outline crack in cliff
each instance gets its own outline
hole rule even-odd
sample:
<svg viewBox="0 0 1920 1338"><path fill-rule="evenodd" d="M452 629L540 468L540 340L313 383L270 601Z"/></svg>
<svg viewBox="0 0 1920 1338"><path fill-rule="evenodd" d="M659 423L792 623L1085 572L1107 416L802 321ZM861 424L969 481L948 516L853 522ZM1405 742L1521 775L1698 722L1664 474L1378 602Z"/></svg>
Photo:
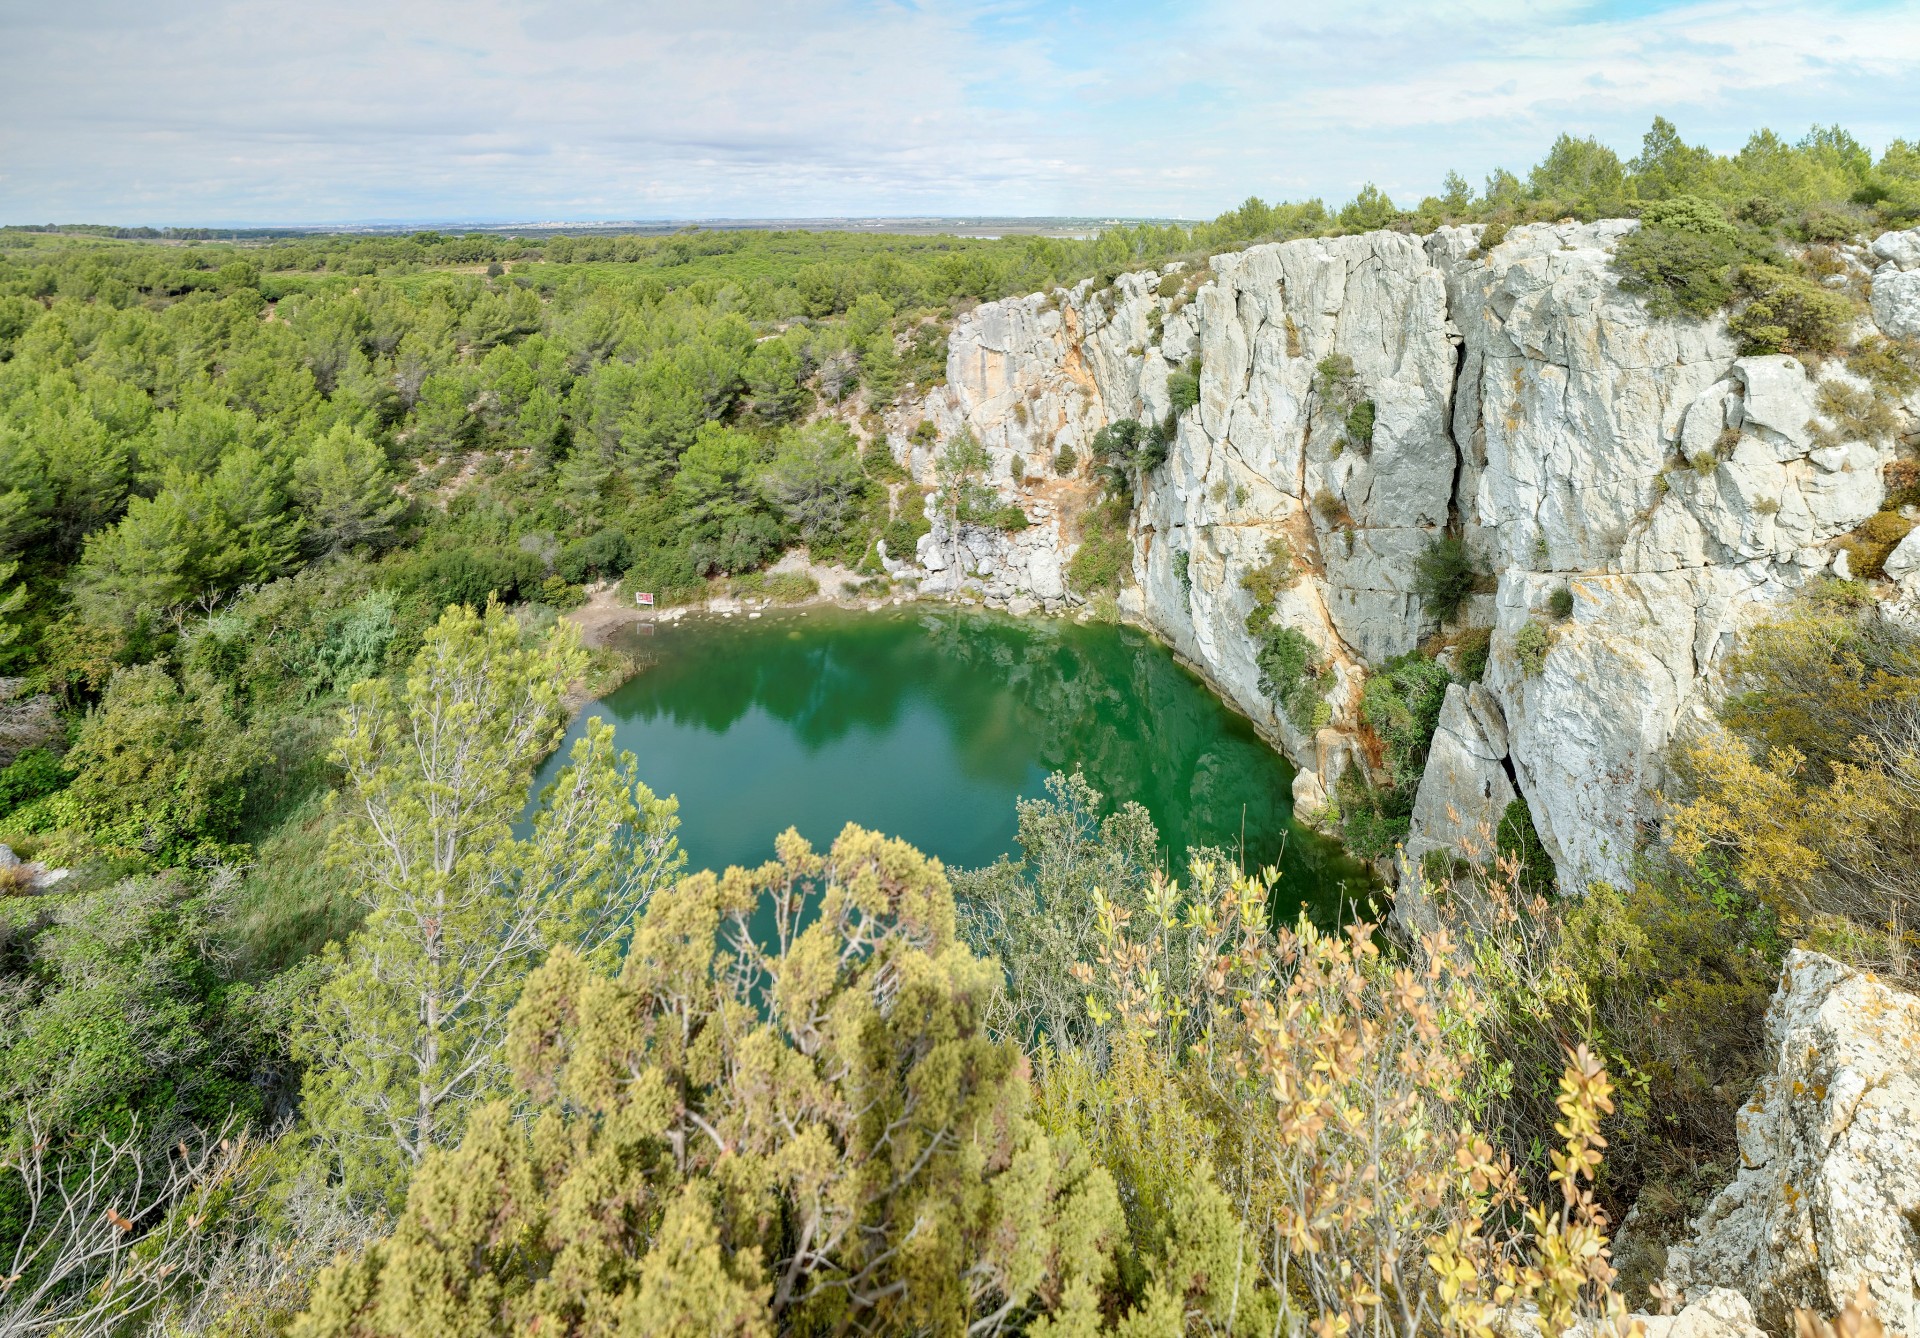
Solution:
<svg viewBox="0 0 1920 1338"><path fill-rule="evenodd" d="M1444 413L1444 432L1453 452L1453 467L1448 496L1448 510L1445 523L1449 532L1459 534L1463 531L1462 512L1459 491L1464 468L1464 451L1455 428L1455 417L1460 401L1460 386L1465 374L1467 355L1465 338L1463 333L1454 349L1455 363ZM1452 318L1450 298L1447 309L1448 324L1458 326Z"/></svg>

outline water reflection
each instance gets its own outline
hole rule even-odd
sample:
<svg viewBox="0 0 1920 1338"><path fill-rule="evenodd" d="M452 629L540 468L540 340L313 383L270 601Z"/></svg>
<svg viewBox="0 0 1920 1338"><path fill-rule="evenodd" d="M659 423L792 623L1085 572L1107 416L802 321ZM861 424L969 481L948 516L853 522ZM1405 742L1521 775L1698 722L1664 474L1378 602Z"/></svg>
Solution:
<svg viewBox="0 0 1920 1338"><path fill-rule="evenodd" d="M773 834L791 823L822 845L848 820L899 835L951 864L985 864L1012 846L1015 797L1038 794L1049 771L1079 769L1112 801L1136 799L1153 813L1168 857L1202 845L1243 854L1249 864L1282 863L1285 898L1322 907L1365 884L1361 871L1331 844L1293 826L1289 800L1292 769L1163 650L1132 629L1019 620L974 611L921 607L876 614L827 613L663 626L630 645L647 668L586 713L610 718L650 786L681 798L684 843L695 867L757 862L770 856Z"/></svg>

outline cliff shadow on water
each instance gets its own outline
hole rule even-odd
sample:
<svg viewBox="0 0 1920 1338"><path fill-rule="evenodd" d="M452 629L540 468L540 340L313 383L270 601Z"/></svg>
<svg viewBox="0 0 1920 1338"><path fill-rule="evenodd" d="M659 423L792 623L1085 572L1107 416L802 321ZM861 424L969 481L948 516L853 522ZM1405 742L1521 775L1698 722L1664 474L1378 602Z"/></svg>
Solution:
<svg viewBox="0 0 1920 1338"><path fill-rule="evenodd" d="M1280 866L1275 914L1289 920L1302 905L1326 922L1374 887L1365 867L1293 820L1289 793L1294 769L1162 647L1135 629L923 606L880 613L818 611L752 620L699 620L634 629L626 646L644 666L634 678L584 710L538 780L546 784L589 717L608 719L655 792L678 796L690 868L752 865L771 857L773 836L791 825L822 849L848 821L903 838L952 867L982 867L1015 849L1016 800L1041 796L1049 773L1081 771L1109 805L1138 801L1155 819L1165 867L1183 875L1188 849L1215 848L1251 867Z"/></svg>

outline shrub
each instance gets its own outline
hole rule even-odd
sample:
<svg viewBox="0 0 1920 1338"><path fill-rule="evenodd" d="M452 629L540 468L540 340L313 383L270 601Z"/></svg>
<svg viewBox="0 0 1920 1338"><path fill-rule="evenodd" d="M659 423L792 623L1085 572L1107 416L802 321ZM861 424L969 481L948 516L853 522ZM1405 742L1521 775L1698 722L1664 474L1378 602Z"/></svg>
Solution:
<svg viewBox="0 0 1920 1338"><path fill-rule="evenodd" d="M1324 399L1333 400L1339 398L1357 374L1351 356L1334 351L1322 359L1315 366L1317 391Z"/></svg>
<svg viewBox="0 0 1920 1338"><path fill-rule="evenodd" d="M1015 503L1008 503L994 509L982 518L984 524L1008 533L1017 533L1030 527L1031 522L1022 507Z"/></svg>
<svg viewBox="0 0 1920 1338"><path fill-rule="evenodd" d="M573 584L583 584L593 579L617 578L625 573L632 564L634 553L631 537L621 529L605 527L586 538L571 542L562 549L556 564L557 573Z"/></svg>
<svg viewBox="0 0 1920 1338"><path fill-rule="evenodd" d="M1364 859L1377 860L1391 858L1409 833L1413 798L1411 793L1393 785L1374 786L1355 766L1342 772L1334 788L1341 840L1350 853Z"/></svg>
<svg viewBox="0 0 1920 1338"><path fill-rule="evenodd" d="M1270 607L1258 605L1245 624L1256 643L1255 655L1261 691L1279 706L1296 727L1309 731L1324 726L1330 714L1323 697L1332 684L1332 670L1323 662L1318 647L1297 628L1272 624Z"/></svg>
<svg viewBox="0 0 1920 1338"><path fill-rule="evenodd" d="M762 589L765 595L777 603L790 603L803 601L818 595L820 591L819 581L809 573L797 571L767 573Z"/></svg>
<svg viewBox="0 0 1920 1338"><path fill-rule="evenodd" d="M1464 683L1476 682L1482 678L1490 656L1492 629L1475 627L1464 629L1452 640L1455 649L1458 680Z"/></svg>
<svg viewBox="0 0 1920 1338"><path fill-rule="evenodd" d="M1168 391L1172 414L1179 415L1198 405L1200 397L1200 361L1195 357L1182 368L1169 374Z"/></svg>
<svg viewBox="0 0 1920 1338"><path fill-rule="evenodd" d="M518 549L463 547L418 555L398 565L395 582L403 592L418 594L436 609L454 604L482 608L493 595L507 603L535 596L547 572L537 556Z"/></svg>
<svg viewBox="0 0 1920 1338"><path fill-rule="evenodd" d="M1530 896L1547 896L1556 890L1556 877L1554 864L1539 837L1528 806L1523 799L1515 799L1507 807L1499 821L1495 834L1495 847L1498 855L1512 861L1519 890Z"/></svg>
<svg viewBox="0 0 1920 1338"><path fill-rule="evenodd" d="M519 1332L567 1330L584 1314L627 1315L626 1326L653 1333L1004 1332L996 1317L1060 1315L1074 1333L1093 1325L1122 1216L1112 1178L1066 1146L1051 1146L1030 1108L1027 1064L1016 1045L991 1039L982 1025L1002 974L956 941L954 899L940 866L907 846L849 827L822 856L791 831L776 842L778 859L754 871L689 877L657 894L629 952L611 975L560 946L527 981L508 1034L514 1098L478 1107L459 1146L428 1155L388 1239L321 1276L298 1330L309 1337L449 1332L448 1317L475 1316L475 1328ZM772 939L750 969L719 969L739 935Z"/></svg>
<svg viewBox="0 0 1920 1338"><path fill-rule="evenodd" d="M1529 677L1536 676L1542 672L1550 645L1550 639L1546 630L1538 623L1529 618L1516 633L1513 644L1515 654L1524 675Z"/></svg>
<svg viewBox="0 0 1920 1338"><path fill-rule="evenodd" d="M1744 265L1740 273L1740 287L1747 297L1746 306L1729 321L1729 328L1741 339L1743 352L1748 354L1803 353L1832 353L1840 347L1853 318L1853 307L1848 299L1780 266L1762 263Z"/></svg>
<svg viewBox="0 0 1920 1338"><path fill-rule="evenodd" d="M1914 523L1895 511L1881 511L1871 516L1843 541L1843 546L1849 554L1851 572L1858 579L1870 579L1883 575L1885 559L1914 528Z"/></svg>
<svg viewBox="0 0 1920 1338"><path fill-rule="evenodd" d="M1279 592L1295 582L1296 574L1289 546L1284 536L1276 536L1269 539L1264 552L1265 560L1262 565L1248 569L1241 577L1240 586L1253 596L1257 605L1273 605Z"/></svg>
<svg viewBox="0 0 1920 1338"><path fill-rule="evenodd" d="M1053 458L1052 467L1056 476L1064 478L1072 476L1078 465L1078 458L1071 445L1063 444Z"/></svg>
<svg viewBox="0 0 1920 1338"><path fill-rule="evenodd" d="M1831 446L1853 441L1881 444L1890 443L1898 427L1898 420L1891 406L1871 389L1859 388L1834 380L1820 382L1817 401L1819 412L1826 422L1818 424L1815 435L1818 445Z"/></svg>
<svg viewBox="0 0 1920 1338"><path fill-rule="evenodd" d="M1323 487L1316 491L1312 503L1314 510L1327 525L1350 523L1351 519L1344 502L1329 488Z"/></svg>
<svg viewBox="0 0 1920 1338"><path fill-rule="evenodd" d="M1875 955L1861 964L1894 975L1920 976L1920 958L1904 928L1920 921L1920 801L1910 781L1916 758L1912 721L1920 703L1920 637L1882 614L1876 606L1824 601L1804 604L1753 630L1729 667L1734 690L1719 714L1725 729L1698 734L1676 748L1673 769L1689 802L1671 808L1667 834L1676 857L1689 864L1722 869L1724 881L1805 926L1838 919Z"/></svg>
<svg viewBox="0 0 1920 1338"><path fill-rule="evenodd" d="M1920 505L1920 463L1910 459L1900 459L1889 462L1884 471L1884 481L1887 492L1885 507L1890 509L1912 505Z"/></svg>
<svg viewBox="0 0 1920 1338"><path fill-rule="evenodd" d="M1570 588L1562 586L1555 589L1549 596L1547 605L1549 614L1557 620L1563 620L1571 615L1574 605L1574 599Z"/></svg>
<svg viewBox="0 0 1920 1338"><path fill-rule="evenodd" d="M697 572L704 576L745 573L761 566L779 554L785 544L785 536L776 520L762 512L755 511L730 516L719 524L717 531L696 539L689 547L689 556Z"/></svg>
<svg viewBox="0 0 1920 1338"><path fill-rule="evenodd" d="M1414 588L1428 614L1444 622L1456 618L1481 578L1465 541L1454 536L1435 536L1416 561Z"/></svg>
<svg viewBox="0 0 1920 1338"><path fill-rule="evenodd" d="M1895 340L1876 335L1861 342L1851 353L1848 360L1851 369L1869 379L1885 393L1895 396L1903 396L1920 387L1920 339L1911 337Z"/></svg>
<svg viewBox="0 0 1920 1338"><path fill-rule="evenodd" d="M1710 478L1719 467L1719 460L1711 450L1701 450L1689 458L1689 465L1700 478Z"/></svg>
<svg viewBox="0 0 1920 1338"><path fill-rule="evenodd" d="M23 751L5 768L0 770L0 818L32 801L57 792L69 783L71 776L59 757L47 748L35 747Z"/></svg>
<svg viewBox="0 0 1920 1338"><path fill-rule="evenodd" d="M1687 195L1649 205L1642 213L1641 228L1620 240L1614 257L1623 290L1646 294L1650 313L1662 317L1684 314L1705 318L1723 306L1734 296L1734 269L1748 254L1737 229L1711 204Z"/></svg>
<svg viewBox="0 0 1920 1338"><path fill-rule="evenodd" d="M1368 677L1361 699L1361 716L1385 745L1385 762L1393 784L1407 791L1409 807L1413 791L1417 789L1448 687L1455 681L1447 669L1429 656L1414 652L1391 659Z"/></svg>
<svg viewBox="0 0 1920 1338"><path fill-rule="evenodd" d="M1345 421L1347 440L1364 450L1372 447L1376 415L1375 401L1364 399L1356 403L1348 413Z"/></svg>
<svg viewBox="0 0 1920 1338"><path fill-rule="evenodd" d="M931 531L931 523L920 507L903 507L902 513L887 523L881 533L890 559L897 561L914 559L919 538ZM903 502L916 502L921 500L919 494L909 491L903 498Z"/></svg>
<svg viewBox="0 0 1920 1338"><path fill-rule="evenodd" d="M1131 567L1132 545L1127 532L1129 509L1122 499L1114 498L1095 506L1083 515L1079 523L1080 545L1068 565L1067 578L1073 589L1084 598L1098 592L1116 592Z"/></svg>
<svg viewBox="0 0 1920 1338"><path fill-rule="evenodd" d="M1186 1279L1182 1303L1197 1332L1282 1332L1345 1315L1355 1333L1480 1332L1495 1299L1529 1293L1545 1306L1546 1332L1565 1329L1573 1305L1619 1311L1606 1296L1600 1217L1588 1187L1547 1186L1556 1208L1521 1210L1512 1171L1497 1165L1468 1112L1478 1074L1462 1043L1484 1023L1492 996L1454 939L1423 938L1403 965L1364 924L1328 934L1305 922L1276 932L1265 915L1266 884L1199 858L1184 889L1155 876L1140 915L1095 896L1096 968L1079 968L1105 1036L1042 1062L1041 1103L1049 1128L1083 1146L1114 1176L1128 1224L1118 1265L1123 1285L1167 1289ZM1558 1062L1551 1147L1562 1165L1597 1166L1598 1124L1614 1107L1601 1064L1582 1046ZM1189 1331L1171 1306L1153 1332ZM1234 1279L1225 1296L1213 1278Z"/></svg>
<svg viewBox="0 0 1920 1338"><path fill-rule="evenodd" d="M246 734L232 712L225 689L201 678L180 685L157 663L122 668L115 673L99 705L86 717L66 761L75 779L50 801L64 826L86 834L100 847L122 853L135 853L167 866L228 855L222 843L232 836L240 815L248 771L261 754L259 740Z"/></svg>
<svg viewBox="0 0 1920 1338"><path fill-rule="evenodd" d="M1184 549L1174 554L1173 563L1175 575L1183 594L1191 595L1192 583L1190 570L1191 554Z"/></svg>

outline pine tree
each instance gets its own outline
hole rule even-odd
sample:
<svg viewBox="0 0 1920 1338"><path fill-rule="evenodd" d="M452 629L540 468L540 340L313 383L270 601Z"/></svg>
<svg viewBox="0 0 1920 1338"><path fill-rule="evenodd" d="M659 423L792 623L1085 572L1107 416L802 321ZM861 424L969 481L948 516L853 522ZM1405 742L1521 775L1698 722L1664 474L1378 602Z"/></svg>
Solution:
<svg viewBox="0 0 1920 1338"><path fill-rule="evenodd" d="M395 524L406 508L406 501L396 494L383 453L373 441L345 424L337 424L310 446L293 468L293 495L307 518L309 547L320 554L333 554L364 547L377 548L391 536Z"/></svg>
<svg viewBox="0 0 1920 1338"><path fill-rule="evenodd" d="M351 1193L378 1200L397 1195L430 1148L458 1139L468 1110L502 1091L504 1026L523 979L550 949L561 944L595 962L615 961L651 891L679 868L674 800L659 800L637 779L631 754L614 755L611 726L592 720L522 836L515 833L536 768L560 738L566 722L564 693L586 668L576 637L564 623L537 644L525 645L513 616L495 606L482 615L455 606L431 629L398 695L381 679L354 686L334 755L348 781L330 860L348 872L368 913L362 929L327 953L329 976L295 1045L309 1066L304 1107L316 1140Z"/></svg>
<svg viewBox="0 0 1920 1338"><path fill-rule="evenodd" d="M521 1121L503 1100L477 1114L461 1147L427 1158L391 1237L322 1276L294 1333L303 1338L559 1333L765 1336L774 1333L1094 1333L1123 1220L1113 1181L1071 1137L1051 1138L1029 1111L1028 1063L1014 1044L989 1039L982 1022L1000 972L957 940L953 897L940 867L906 845L848 826L823 857L790 830L776 842L777 859L756 870L689 876L655 897L616 976L560 950L528 981L508 1042L519 1096L536 1118Z"/></svg>

